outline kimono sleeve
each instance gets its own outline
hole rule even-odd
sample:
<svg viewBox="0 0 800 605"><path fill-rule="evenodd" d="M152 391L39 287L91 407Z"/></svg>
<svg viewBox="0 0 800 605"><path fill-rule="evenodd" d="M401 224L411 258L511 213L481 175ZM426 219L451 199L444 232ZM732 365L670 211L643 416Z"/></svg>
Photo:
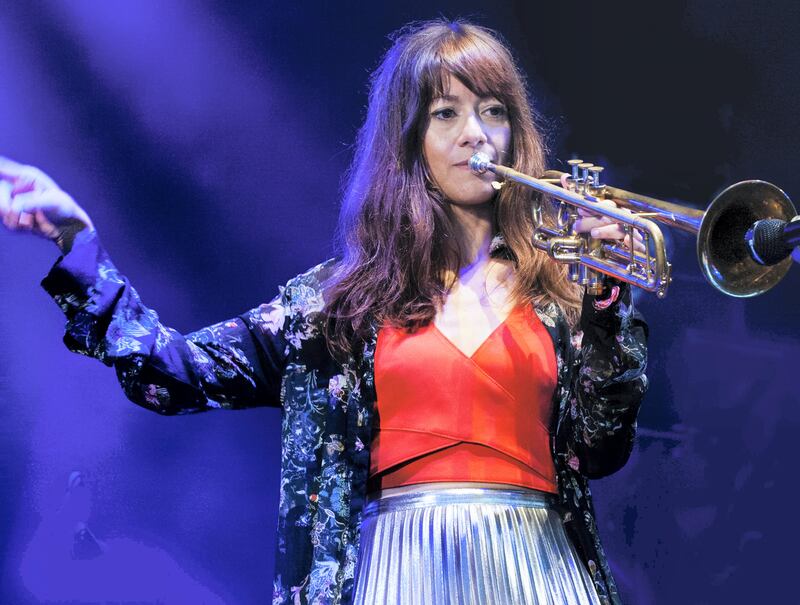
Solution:
<svg viewBox="0 0 800 605"><path fill-rule="evenodd" d="M95 232L84 231L78 235L71 251L59 260L41 284L63 311L67 319L64 342L71 351L93 357L114 368L127 397L139 405L165 415L199 412L217 408L240 408L263 405L280 406L280 384L288 350L284 335L284 310L282 296L239 316L184 336L162 324L156 312L144 305L136 291L112 263Z"/></svg>
<svg viewBox="0 0 800 605"><path fill-rule="evenodd" d="M613 473L624 465L631 453L634 441L638 411L647 387L645 371L647 359L647 326L642 316L634 310L629 284L619 284L620 292L616 301L606 308L597 308L594 304L596 298L588 295L584 297L579 333L575 335L576 352L574 378L568 415L570 444L581 470L588 478L598 478Z"/></svg>

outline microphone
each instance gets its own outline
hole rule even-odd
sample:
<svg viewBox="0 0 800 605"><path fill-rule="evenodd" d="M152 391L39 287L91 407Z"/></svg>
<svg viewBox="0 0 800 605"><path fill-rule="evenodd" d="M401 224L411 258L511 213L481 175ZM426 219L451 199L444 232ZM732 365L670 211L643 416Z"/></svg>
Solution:
<svg viewBox="0 0 800 605"><path fill-rule="evenodd" d="M788 257L796 246L800 245L800 214L787 222L779 219L763 219L755 222L745 235L745 241L750 254L754 261L763 266L775 265Z"/></svg>

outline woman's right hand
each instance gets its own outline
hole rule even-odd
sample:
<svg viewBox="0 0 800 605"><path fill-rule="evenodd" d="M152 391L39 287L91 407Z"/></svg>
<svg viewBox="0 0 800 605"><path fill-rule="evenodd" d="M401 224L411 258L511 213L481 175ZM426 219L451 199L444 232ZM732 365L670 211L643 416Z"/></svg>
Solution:
<svg viewBox="0 0 800 605"><path fill-rule="evenodd" d="M55 242L64 253L69 252L76 234L85 229L94 229L93 223L86 212L44 172L32 166L23 165L6 158L0 157L0 219L5 227L12 231L35 234Z"/></svg>

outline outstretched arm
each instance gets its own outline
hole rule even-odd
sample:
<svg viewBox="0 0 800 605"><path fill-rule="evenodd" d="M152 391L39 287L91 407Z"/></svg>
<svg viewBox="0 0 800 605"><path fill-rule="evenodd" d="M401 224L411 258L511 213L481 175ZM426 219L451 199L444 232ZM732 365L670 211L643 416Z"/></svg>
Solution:
<svg viewBox="0 0 800 605"><path fill-rule="evenodd" d="M67 318L65 342L72 351L94 357L115 368L126 395L137 404L163 414L178 414L218 408L237 408L261 405L279 405L280 382L287 355L282 297L234 318L185 336L161 324L157 314L143 304L137 292L117 269L102 246L87 213L49 177L38 169L0 158L0 220L12 231L37 235L55 242L64 253L42 284L60 306Z"/></svg>

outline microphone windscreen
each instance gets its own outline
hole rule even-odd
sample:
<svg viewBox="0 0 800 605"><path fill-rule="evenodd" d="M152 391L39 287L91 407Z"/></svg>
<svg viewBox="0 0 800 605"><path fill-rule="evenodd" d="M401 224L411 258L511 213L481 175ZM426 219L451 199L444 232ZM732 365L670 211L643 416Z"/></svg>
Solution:
<svg viewBox="0 0 800 605"><path fill-rule="evenodd" d="M786 244L784 236L784 230L787 224L785 221L778 219L763 219L758 221L753 225L752 232L752 247L761 263L765 265L772 265L776 264L784 259L790 254L791 250Z"/></svg>

